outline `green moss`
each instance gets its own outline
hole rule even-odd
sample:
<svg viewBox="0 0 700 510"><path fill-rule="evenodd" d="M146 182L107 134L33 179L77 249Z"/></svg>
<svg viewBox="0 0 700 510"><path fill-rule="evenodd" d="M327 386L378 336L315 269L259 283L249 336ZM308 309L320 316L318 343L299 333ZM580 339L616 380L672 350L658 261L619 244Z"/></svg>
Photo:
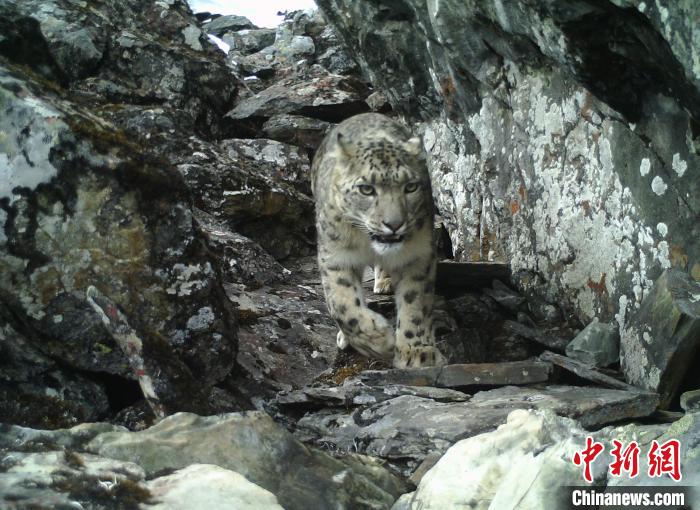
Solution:
<svg viewBox="0 0 700 510"><path fill-rule="evenodd" d="M101 343L97 342L94 344L94 348L101 354L104 355L108 355L112 353L113 349L110 347Z"/></svg>

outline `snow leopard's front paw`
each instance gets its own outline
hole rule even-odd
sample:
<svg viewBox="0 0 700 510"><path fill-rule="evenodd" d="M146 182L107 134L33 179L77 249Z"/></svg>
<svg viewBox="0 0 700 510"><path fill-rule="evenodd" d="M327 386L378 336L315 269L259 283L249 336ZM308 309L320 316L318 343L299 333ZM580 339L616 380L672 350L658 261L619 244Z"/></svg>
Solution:
<svg viewBox="0 0 700 510"><path fill-rule="evenodd" d="M393 368L414 368L440 366L447 364L447 360L437 347L430 345L420 345L412 346L405 344L396 346L394 355L393 364Z"/></svg>
<svg viewBox="0 0 700 510"><path fill-rule="evenodd" d="M350 333L346 331L343 335L343 340L364 356L386 360L391 360L393 355L396 341L396 337L393 329L386 319L376 313L372 313L364 323L365 327L356 329Z"/></svg>

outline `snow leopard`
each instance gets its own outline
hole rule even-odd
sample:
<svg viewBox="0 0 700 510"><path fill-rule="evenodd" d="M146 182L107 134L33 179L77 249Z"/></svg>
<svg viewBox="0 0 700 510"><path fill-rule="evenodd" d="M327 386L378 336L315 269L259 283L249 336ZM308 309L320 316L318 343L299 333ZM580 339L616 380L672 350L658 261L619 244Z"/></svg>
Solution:
<svg viewBox="0 0 700 510"><path fill-rule="evenodd" d="M446 360L435 344L432 319L436 269L436 254L432 192L421 138L412 135L406 127L382 114L366 113L349 118L337 125L327 134L314 157L311 174L315 203L319 270L329 312L339 328L336 340L341 350L351 346L361 354L390 361L395 368L434 366L443 365ZM362 275L368 266L375 269L374 293L394 292L397 312L395 329L385 317L367 308L362 289Z"/></svg>

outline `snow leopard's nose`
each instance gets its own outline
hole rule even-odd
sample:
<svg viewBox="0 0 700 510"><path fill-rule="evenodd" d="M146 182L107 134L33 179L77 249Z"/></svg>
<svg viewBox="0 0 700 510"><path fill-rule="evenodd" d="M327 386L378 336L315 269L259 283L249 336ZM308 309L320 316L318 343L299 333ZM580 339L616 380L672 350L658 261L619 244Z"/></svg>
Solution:
<svg viewBox="0 0 700 510"><path fill-rule="evenodd" d="M382 221L383 225L390 229L392 233L396 233L403 225L404 224L403 220L397 220L395 221Z"/></svg>

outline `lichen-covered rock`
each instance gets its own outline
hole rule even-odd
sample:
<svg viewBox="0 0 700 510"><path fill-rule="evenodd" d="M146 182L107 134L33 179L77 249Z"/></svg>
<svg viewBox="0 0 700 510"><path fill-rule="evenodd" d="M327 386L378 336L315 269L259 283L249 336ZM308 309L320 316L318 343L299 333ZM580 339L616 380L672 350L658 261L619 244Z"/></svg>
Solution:
<svg viewBox="0 0 700 510"><path fill-rule="evenodd" d="M155 372L161 374L158 390L173 409L197 406L186 386L195 376L204 389L230 374L236 351L235 320L232 309L217 278L218 263L203 249L193 225L187 186L169 164L153 156L146 147L129 140L125 133L99 117L47 90L18 73L2 70L0 85L3 106L2 131L17 134L4 139L1 159L5 169L0 187L3 233L0 239L0 283L2 303L13 323L37 349L73 368L88 372L106 372L132 378L131 368L84 301L86 288L93 284L119 306L139 335Z"/></svg>
<svg viewBox="0 0 700 510"><path fill-rule="evenodd" d="M150 492L140 483L144 481L144 472L137 464L129 462L122 462L93 455L65 450L61 451L21 452L13 451L3 458L0 476L0 493L3 505L7 508L35 508L41 510L48 510L54 508L114 508L114 501L118 501L121 507L137 508L140 503L150 502Z"/></svg>
<svg viewBox="0 0 700 510"><path fill-rule="evenodd" d="M630 319L622 335L620 356L622 368L629 383L659 393L662 407L667 407L675 395L686 374L692 369L689 361L700 352L700 283L696 282L685 272L678 270L668 270L661 275L638 309Z"/></svg>
<svg viewBox="0 0 700 510"><path fill-rule="evenodd" d="M279 114L271 117L263 124L262 129L266 136L274 140L295 145L309 149L316 150L332 125L322 120L297 115Z"/></svg>
<svg viewBox="0 0 700 510"><path fill-rule="evenodd" d="M210 215L196 208L194 214L195 224L206 240L209 248L216 253L218 258L222 261L222 278L225 283L243 284L252 288L256 288L282 280L285 274L285 268L278 263L275 259L258 244L246 237L230 230L225 223L217 220Z"/></svg>
<svg viewBox="0 0 700 510"><path fill-rule="evenodd" d="M700 412L700 389L696 389L682 393L680 397L680 405L683 410L687 412Z"/></svg>
<svg viewBox="0 0 700 510"><path fill-rule="evenodd" d="M227 32L222 36L222 40L226 43L230 45L231 50L246 55L258 52L265 48L274 44L276 32L274 29L248 29L244 30Z"/></svg>
<svg viewBox="0 0 700 510"><path fill-rule="evenodd" d="M141 2L133 0L122 2L104 2L88 6L83 2L69 3L59 1L43 2L32 0L24 2L1 2L0 7L0 23L29 27L22 35L30 41L18 42L28 50L18 52L12 44L5 44L3 54L12 61L23 60L32 67L38 67L36 53L46 52L48 61L57 63L51 79L71 87L89 100L99 103L167 104L185 111L202 131L209 134L218 134L221 113L230 107L236 88L220 52L207 42L185 4L181 2Z"/></svg>
<svg viewBox="0 0 700 510"><path fill-rule="evenodd" d="M139 432L109 432L96 437L86 446L87 450L109 458L137 461L148 477L164 470L180 469L192 464L212 464L241 474L251 482L273 493L281 506L290 510L313 508L389 508L402 489L402 484L383 467L370 463L364 464L358 459L336 459L320 451L306 447L264 413L250 412L207 417L181 413L169 417L149 429Z"/></svg>
<svg viewBox="0 0 700 510"><path fill-rule="evenodd" d="M226 15L222 16L219 16L208 22L203 25L206 32L219 37L223 36L227 32L232 31L249 30L258 28L247 18L243 16L233 15Z"/></svg>
<svg viewBox="0 0 700 510"><path fill-rule="evenodd" d="M268 119L274 115L283 113L304 115L329 121L339 121L350 116L367 111L369 106L363 100L368 94L364 84L355 78L331 74L318 67L308 81L294 77L281 80L261 92L238 103L225 117L235 120L244 120L252 118Z"/></svg>
<svg viewBox="0 0 700 510"><path fill-rule="evenodd" d="M533 289L585 323L597 316L604 322L615 318L621 327L663 269L678 265L700 278L700 182L692 173L700 164L695 126L700 118L696 51L697 28L692 24L700 12L696 3L681 2L671 8L634 1L574 2L423 2L361 3L348 0L318 0L328 20L335 27L374 86L386 93L394 108L422 127L436 201L451 237L456 257L465 260L499 260L511 262L519 286Z"/></svg>
<svg viewBox="0 0 700 510"><path fill-rule="evenodd" d="M309 196L297 190L290 184L279 178L285 165L274 165L262 155L247 155L234 150L229 153L224 142L221 146L199 140L191 143L197 148L193 152L175 157L177 168L192 193L195 206L228 225L233 230L253 239L278 260L294 255L311 254L312 246L309 240L313 238L313 201ZM274 149L267 156L280 159L280 155Z"/></svg>
<svg viewBox="0 0 700 510"><path fill-rule="evenodd" d="M507 421L496 430L460 441L450 448L431 470L426 473L414 493L402 501L401 509L486 509L490 508L507 509L529 509L566 508L570 502L570 496L564 487L581 483L581 472L571 461L574 452L582 448L586 433L571 420L560 418L552 413L517 410L508 415Z"/></svg>
<svg viewBox="0 0 700 510"><path fill-rule="evenodd" d="M308 155L298 147L272 140L262 139L229 139L221 142L221 147L225 150L232 161L237 164L253 167L256 174L266 176L273 182L281 183L287 182L306 195L311 195L310 183L310 163Z"/></svg>

